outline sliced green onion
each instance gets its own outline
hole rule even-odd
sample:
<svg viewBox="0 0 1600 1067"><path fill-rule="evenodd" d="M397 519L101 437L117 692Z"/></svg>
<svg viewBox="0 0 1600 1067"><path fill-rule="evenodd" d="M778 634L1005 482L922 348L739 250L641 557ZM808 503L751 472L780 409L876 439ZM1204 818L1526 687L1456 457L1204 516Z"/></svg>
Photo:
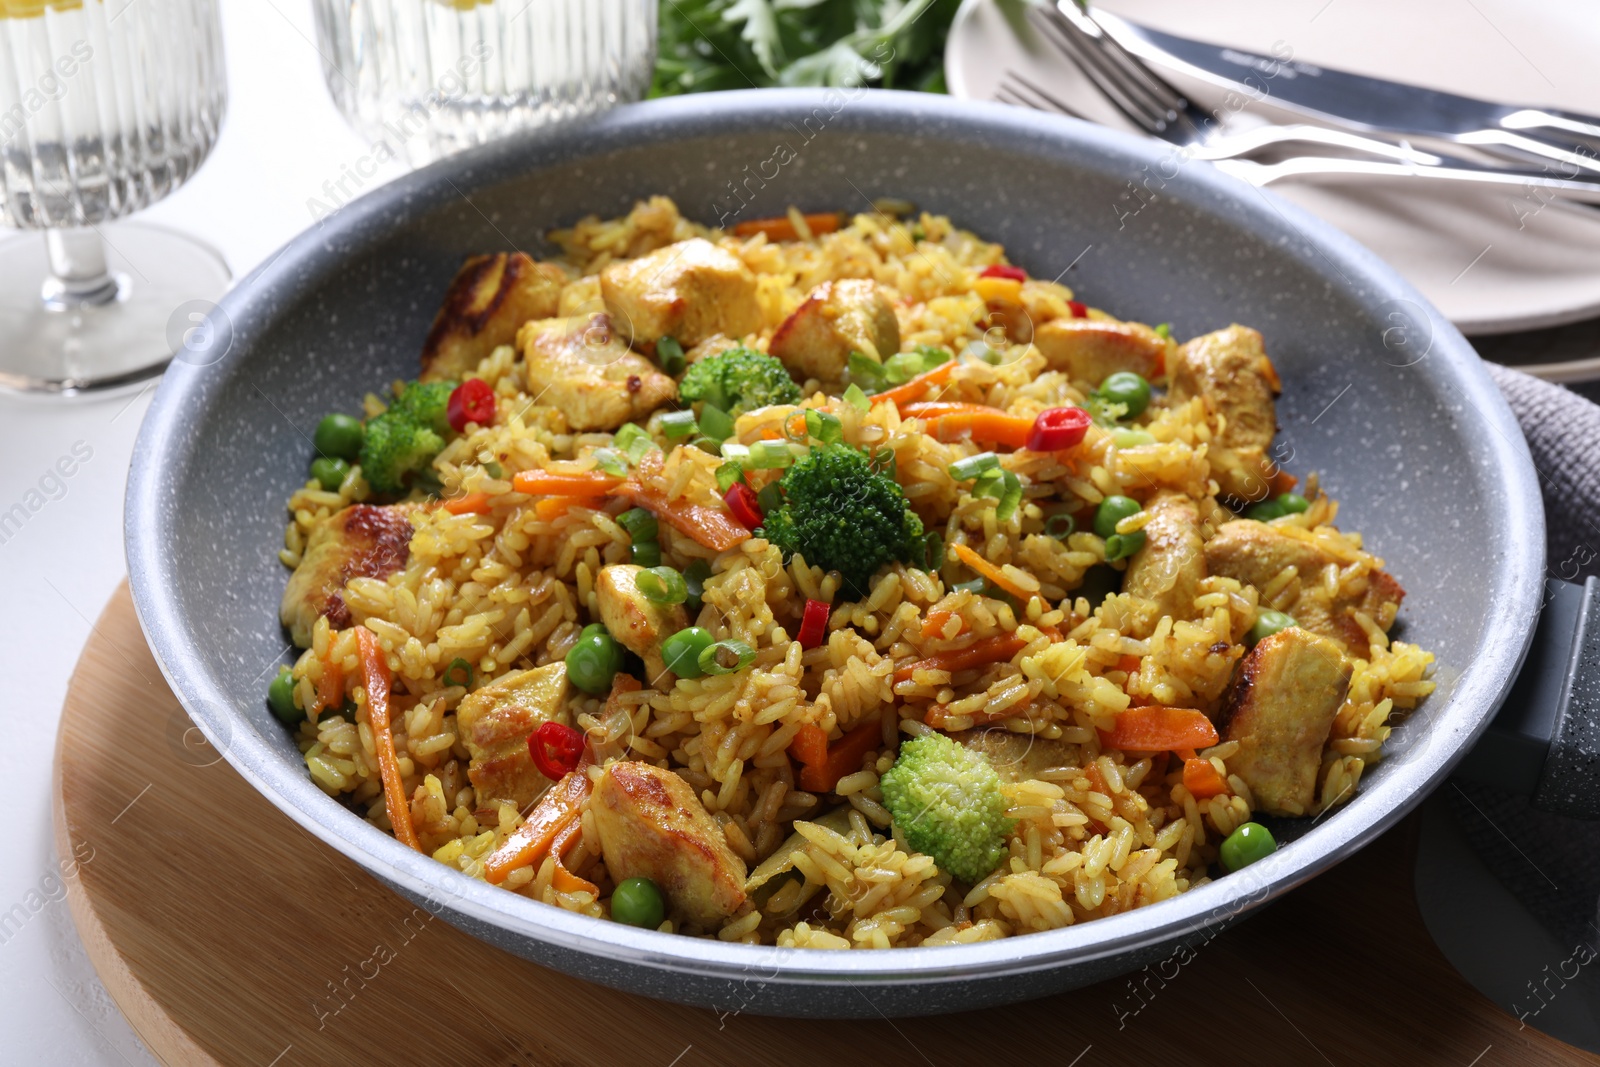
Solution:
<svg viewBox="0 0 1600 1067"><path fill-rule="evenodd" d="M748 452L748 466L753 469L780 469L788 467L795 462L796 457L787 442L762 440L750 446Z"/></svg>
<svg viewBox="0 0 1600 1067"><path fill-rule="evenodd" d="M612 449L606 448L596 449L593 455L597 468L608 474L619 477L627 477L629 469L627 463L621 454Z"/></svg>
<svg viewBox="0 0 1600 1067"><path fill-rule="evenodd" d="M733 485L744 480L744 472L742 466L737 462L730 461L722 464L715 471L716 482L720 493L726 494Z"/></svg>
<svg viewBox="0 0 1600 1067"><path fill-rule="evenodd" d="M666 374L676 376L684 370L686 363L684 351L680 343L674 338L670 336L661 336L656 343L656 352L658 364Z"/></svg>
<svg viewBox="0 0 1600 1067"><path fill-rule="evenodd" d="M852 382L843 393L843 399L858 411L864 413L870 411L871 401L858 384Z"/></svg>
<svg viewBox="0 0 1600 1067"><path fill-rule="evenodd" d="M838 418L830 413L807 408L805 418L808 435L825 444L836 444L841 442L843 437L842 423Z"/></svg>
<svg viewBox="0 0 1600 1067"><path fill-rule="evenodd" d="M730 639L716 642L704 649L698 656L698 665L704 674L721 675L734 673L748 667L755 657L755 650L743 642L735 639ZM728 653L736 658L736 664L731 667L724 665L720 657L721 653Z"/></svg>
<svg viewBox="0 0 1600 1067"><path fill-rule="evenodd" d="M1105 540L1105 557L1109 562L1130 557L1138 551L1145 543L1146 535L1142 529L1128 534L1115 534Z"/></svg>
<svg viewBox="0 0 1600 1067"><path fill-rule="evenodd" d="M733 441L724 441L720 449L720 453L725 460L739 465L743 467L749 465L752 454L752 447Z"/></svg>
<svg viewBox="0 0 1600 1067"><path fill-rule="evenodd" d="M847 369L850 380L859 383L870 392L880 392L886 387L886 378L883 366L861 352L853 350L848 355Z"/></svg>
<svg viewBox="0 0 1600 1067"><path fill-rule="evenodd" d="M623 512L615 520L629 535L633 542L657 540L659 531L658 522L654 514L643 508L636 507Z"/></svg>
<svg viewBox="0 0 1600 1067"><path fill-rule="evenodd" d="M640 594L651 602L663 604L683 604L688 598L688 589L683 575L674 568L666 566L656 566L638 574L636 581Z"/></svg>
<svg viewBox="0 0 1600 1067"><path fill-rule="evenodd" d="M1154 328L1156 334L1164 339L1169 339L1172 337L1170 323L1161 323Z"/></svg>
<svg viewBox="0 0 1600 1067"><path fill-rule="evenodd" d="M706 559L696 558L682 571L687 591L686 608L692 615L698 613L703 605L704 583L711 575L710 563Z"/></svg>
<svg viewBox="0 0 1600 1067"><path fill-rule="evenodd" d="M710 438L719 442L733 436L735 425L734 419L724 410L710 403L702 405L698 420L701 432Z"/></svg>
<svg viewBox="0 0 1600 1067"><path fill-rule="evenodd" d="M631 562L642 567L650 568L661 565L662 554L659 542L654 540L639 540L632 543L630 550L630 556Z"/></svg>
<svg viewBox="0 0 1600 1067"><path fill-rule="evenodd" d="M757 499L764 515L770 514L783 506L784 500L782 489L779 481L772 481L757 493Z"/></svg>
<svg viewBox="0 0 1600 1067"><path fill-rule="evenodd" d="M925 564L930 571L936 571L942 566L946 553L946 547L944 538L938 531L932 530L927 533L924 544Z"/></svg>
<svg viewBox="0 0 1600 1067"><path fill-rule="evenodd" d="M626 423L615 432L614 445L625 454L632 463L637 463L647 453L657 447L646 431L634 423Z"/></svg>
<svg viewBox="0 0 1600 1067"><path fill-rule="evenodd" d="M677 440L691 436L698 431L698 424L693 411L686 410L666 413L660 416L659 423L662 434L670 439Z"/></svg>
<svg viewBox="0 0 1600 1067"><path fill-rule="evenodd" d="M495 460L491 460L483 465L484 470L492 479L501 480L506 476L502 465Z"/></svg>
<svg viewBox="0 0 1600 1067"><path fill-rule="evenodd" d="M987 471L1000 467L999 455L991 451L964 458L950 465L947 472L954 480L963 481L975 478Z"/></svg>
<svg viewBox="0 0 1600 1067"><path fill-rule="evenodd" d="M1048 518L1044 528L1044 533L1048 536L1064 542L1075 530L1075 520L1071 514L1061 513Z"/></svg>
<svg viewBox="0 0 1600 1067"><path fill-rule="evenodd" d="M964 359L982 362L989 365L996 366L1002 362L1003 354L990 346L984 340L973 340L963 350L962 355Z"/></svg>
<svg viewBox="0 0 1600 1067"><path fill-rule="evenodd" d="M1120 426L1112 429L1110 433L1114 444L1119 448L1128 448L1156 443L1154 436L1145 430Z"/></svg>
<svg viewBox="0 0 1600 1067"><path fill-rule="evenodd" d="M953 357L948 351L934 346L920 345L910 351L897 353L883 363L886 380L893 385L898 385L947 362Z"/></svg>
<svg viewBox="0 0 1600 1067"><path fill-rule="evenodd" d="M987 584L985 579L981 578L976 578L964 582L956 583L951 586L952 591L962 591L971 593L975 595L982 595Z"/></svg>
<svg viewBox="0 0 1600 1067"><path fill-rule="evenodd" d="M457 685L470 689L474 683L475 674L471 665L465 658L455 658L447 667L442 675L442 679L447 686L453 686ZM454 680L453 675L461 680Z"/></svg>
<svg viewBox="0 0 1600 1067"><path fill-rule="evenodd" d="M989 497L997 500L996 517L998 521L1007 521L1015 514L1023 495L1020 479L1015 473L1001 468L997 464L978 475L971 492L974 498Z"/></svg>

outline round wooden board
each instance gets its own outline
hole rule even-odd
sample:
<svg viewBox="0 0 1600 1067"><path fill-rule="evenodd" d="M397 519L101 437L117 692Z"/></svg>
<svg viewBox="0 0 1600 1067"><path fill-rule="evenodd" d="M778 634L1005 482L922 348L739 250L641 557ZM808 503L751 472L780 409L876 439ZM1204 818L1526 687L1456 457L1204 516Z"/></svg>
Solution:
<svg viewBox="0 0 1600 1067"><path fill-rule="evenodd" d="M1538 1065L1600 1062L1515 1021L1460 979L1427 937L1412 894L1415 823L1407 823L1349 861L1193 953L1110 983L1009 1008L934 1018L821 1023L691 1009L618 993L550 971L492 948L401 900L283 816L198 738L147 651L125 587L95 627L68 691L57 750L55 823L60 854L77 858L68 896L79 929L105 985L152 1051L167 1063L184 1065L413 1064L529 1065L572 1064L958 1064L1024 1061L1071 1067L1125 1063Z"/></svg>

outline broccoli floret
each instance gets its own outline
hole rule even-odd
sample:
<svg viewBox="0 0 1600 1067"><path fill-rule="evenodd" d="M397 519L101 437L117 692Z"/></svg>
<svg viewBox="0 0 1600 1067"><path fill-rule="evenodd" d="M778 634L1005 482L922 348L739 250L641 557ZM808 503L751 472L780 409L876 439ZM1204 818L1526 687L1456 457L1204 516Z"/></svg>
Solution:
<svg viewBox="0 0 1600 1067"><path fill-rule="evenodd" d="M444 439L428 427L420 425L405 414L392 410L372 418L368 423L359 459L362 472L371 488L379 494L396 495L404 492L409 477L425 469L444 446Z"/></svg>
<svg viewBox="0 0 1600 1067"><path fill-rule="evenodd" d="M459 383L453 381L413 382L408 383L389 409L393 413L404 415L419 425L427 427L442 437L452 432L448 418L448 399Z"/></svg>
<svg viewBox="0 0 1600 1067"><path fill-rule="evenodd" d="M733 415L775 404L797 404L803 395L779 359L745 347L736 347L701 359L688 368L679 385L679 396L687 402L705 401Z"/></svg>
<svg viewBox="0 0 1600 1067"><path fill-rule="evenodd" d="M964 883L976 883L994 871L1007 855L1006 840L1015 823L1006 817L1007 802L1001 790L1001 778L983 755L969 750L942 734L932 734L904 742L895 763L879 782L883 800L904 840L915 850L933 858L939 867Z"/></svg>
<svg viewBox="0 0 1600 1067"><path fill-rule="evenodd" d="M767 512L759 534L780 548L786 562L799 552L810 565L841 572L848 595L859 597L867 594L869 581L881 566L893 560L921 563L926 557L923 523L909 507L900 486L889 473L877 471L865 452L844 444L816 445L785 472L780 484L785 503Z"/></svg>

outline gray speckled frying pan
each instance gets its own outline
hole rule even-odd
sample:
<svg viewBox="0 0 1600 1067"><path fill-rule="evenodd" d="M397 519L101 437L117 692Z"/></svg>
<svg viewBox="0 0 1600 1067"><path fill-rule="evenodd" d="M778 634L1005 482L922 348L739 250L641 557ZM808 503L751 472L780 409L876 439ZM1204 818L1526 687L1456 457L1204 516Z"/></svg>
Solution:
<svg viewBox="0 0 1600 1067"><path fill-rule="evenodd" d="M1540 610L1544 542L1538 485L1517 425L1468 344L1418 293L1364 249L1296 208L1156 145L1065 119L933 96L877 92L766 91L701 96L630 106L586 124L489 146L436 164L363 197L300 236L229 295L215 319L219 343L174 362L147 417L133 460L126 517L130 573L139 615L163 672L192 716L233 765L290 817L403 894L489 942L569 973L652 996L757 1013L839 1017L949 1012L1023 999L1108 978L1170 954L1343 859L1394 823L1436 785L1487 726L1518 671ZM287 573L278 561L286 499L303 481L313 427L324 412L356 409L367 390L415 373L420 344L446 284L465 254L515 248L548 255L544 232L588 214L617 215L654 192L674 197L686 215L711 224L802 210L867 210L872 197L904 197L1004 245L1035 276L1066 279L1086 301L1126 318L1170 323L1182 338L1240 321L1260 329L1285 383L1279 414L1291 472L1315 472L1407 589L1402 633L1438 653L1440 690L1399 728L1352 802L1324 819L1278 825L1286 846L1258 864L1156 906L1057 931L972 946L868 952L787 951L671 936L573 915L471 880L410 850L320 793L262 698L272 669L289 658L276 610Z"/></svg>

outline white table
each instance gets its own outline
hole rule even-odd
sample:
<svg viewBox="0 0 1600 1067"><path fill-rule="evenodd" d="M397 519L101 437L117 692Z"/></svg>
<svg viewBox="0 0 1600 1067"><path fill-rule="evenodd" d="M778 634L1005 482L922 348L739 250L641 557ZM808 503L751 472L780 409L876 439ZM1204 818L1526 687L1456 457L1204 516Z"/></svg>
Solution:
<svg viewBox="0 0 1600 1067"><path fill-rule="evenodd" d="M127 462L151 390L134 396L63 404L0 399L0 513L24 499L61 457L88 450L89 456L19 531L0 542L0 564L5 600L0 609L0 677L5 678L9 758L5 766L8 858L0 870L0 1062L57 1065L154 1062L108 997L89 964L60 895L50 813L50 770L57 716L71 670L94 620L125 573L120 520ZM331 185L371 150L342 122L324 91L309 6L302 0L222 0L231 92L230 112L214 154L195 179L142 217L203 236L221 249L236 276L243 276L313 220L308 202L345 196ZM1325 0L1304 6L1306 54L1314 53L1312 35L1350 33L1355 9L1380 10L1372 0L1339 0L1338 18L1316 19ZM1476 6L1503 27L1540 14L1503 0L1477 0ZM363 185L362 192L400 173L392 162ZM1488 28L1471 25L1474 46L1491 47ZM1521 62L1507 39L1503 62ZM1481 18L1468 7L1461 17L1468 25ZM1122 3L1121 8L1160 6Z"/></svg>

